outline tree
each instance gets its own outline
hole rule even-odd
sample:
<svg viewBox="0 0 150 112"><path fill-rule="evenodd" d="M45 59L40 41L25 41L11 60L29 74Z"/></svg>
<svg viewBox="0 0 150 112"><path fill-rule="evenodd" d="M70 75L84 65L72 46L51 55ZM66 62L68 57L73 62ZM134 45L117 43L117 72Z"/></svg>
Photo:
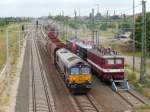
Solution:
<svg viewBox="0 0 150 112"><path fill-rule="evenodd" d="M102 23L100 27L100 30L105 31L107 30L107 24L106 23Z"/></svg>
<svg viewBox="0 0 150 112"><path fill-rule="evenodd" d="M123 31L121 32L126 32L130 31L131 26L130 22L126 22L128 21L125 22L119 25L119 29Z"/></svg>
<svg viewBox="0 0 150 112"><path fill-rule="evenodd" d="M141 41L141 33L142 35L141 31L142 32L141 28L141 24L142 18L141 13L136 19L135 34L135 40L139 43L136 43L136 46L137 50L141 50L141 43L140 45ZM147 44L146 42L147 46L147 51L150 51L150 26L149 28L150 24L150 13L149 11L146 15L146 38ZM150 52L146 52L148 53L149 56L150 54Z"/></svg>

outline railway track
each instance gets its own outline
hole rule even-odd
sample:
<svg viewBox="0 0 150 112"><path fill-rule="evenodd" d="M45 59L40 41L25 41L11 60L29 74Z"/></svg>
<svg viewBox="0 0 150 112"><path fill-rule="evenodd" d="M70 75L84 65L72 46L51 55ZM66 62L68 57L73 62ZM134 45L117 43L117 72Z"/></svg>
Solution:
<svg viewBox="0 0 150 112"><path fill-rule="evenodd" d="M85 95L76 95L75 94L74 99L78 106L81 112L103 112L102 108L98 105L94 98L88 93Z"/></svg>
<svg viewBox="0 0 150 112"><path fill-rule="evenodd" d="M73 107L75 112L102 112L102 108L97 104L95 100L90 94L82 95L72 95L71 93L67 93L69 98L71 102ZM44 58L45 57L47 57L46 53L47 55L46 50L44 54L44 51L42 49L42 43L43 42L39 41L39 46L40 46L39 48L43 55L45 54ZM57 74L55 76L55 81L57 81L56 78L56 76L59 77L58 79L62 80L57 83L58 86L58 83L62 82L64 83L61 78L61 76L59 72L57 70ZM42 40L42 38L46 41L48 40L44 38L46 37L41 37ZM43 32L41 32L41 36L44 36ZM68 88L64 89L65 90ZM62 84L61 86L63 86Z"/></svg>
<svg viewBox="0 0 150 112"><path fill-rule="evenodd" d="M138 96L137 96L133 93L130 91L120 91L116 92L122 99L132 107L138 107L143 106L147 104L143 99Z"/></svg>
<svg viewBox="0 0 150 112"><path fill-rule="evenodd" d="M63 82L59 76L59 75L55 69L55 68L51 62L49 56L45 50L45 48L43 47L45 47L43 42L41 41L37 41L38 46L40 54L41 54L42 61L45 67L46 75L47 73L47 78L49 82L49 84L52 90L53 96L53 97L55 100L55 104L56 112L76 112L73 105L72 104L71 99L70 101L70 96L71 96L68 91ZM39 37L41 39L43 38L46 42L46 38L45 40L43 37L40 37L44 35L40 34Z"/></svg>
<svg viewBox="0 0 150 112"><path fill-rule="evenodd" d="M31 84L30 87L30 91L29 96L30 94L30 99L29 112L55 112L54 102L53 102L52 98L49 93L50 93L48 89L47 81L46 80L44 71L42 67L42 65L38 51L38 49L35 42L33 41L31 41L31 45L32 45L30 52L31 52L30 65L31 65L30 69L31 67L30 83Z"/></svg>

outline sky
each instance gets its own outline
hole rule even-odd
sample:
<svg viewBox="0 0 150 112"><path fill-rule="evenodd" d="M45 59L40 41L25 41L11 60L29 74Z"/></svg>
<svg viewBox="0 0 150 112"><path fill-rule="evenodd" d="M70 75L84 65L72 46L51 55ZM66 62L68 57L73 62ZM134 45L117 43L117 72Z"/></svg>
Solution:
<svg viewBox="0 0 150 112"><path fill-rule="evenodd" d="M78 13L79 15L79 9L80 11L80 15L82 16L89 15L90 12L93 7L97 13L98 9L98 5L99 7L99 12L105 15L108 9L110 15L114 13L114 9L116 14L120 14L124 13L127 14L131 14L132 12L132 0L1 0L0 3L0 17L9 17L7 16L23 17L27 16L34 17L46 16L50 14L53 15L57 15L63 12L64 12L64 15L74 16L74 11L75 9ZM135 11L136 13L141 12L141 0L135 0L135 7L136 5ZM147 2L147 10L150 11L150 0L146 0Z"/></svg>

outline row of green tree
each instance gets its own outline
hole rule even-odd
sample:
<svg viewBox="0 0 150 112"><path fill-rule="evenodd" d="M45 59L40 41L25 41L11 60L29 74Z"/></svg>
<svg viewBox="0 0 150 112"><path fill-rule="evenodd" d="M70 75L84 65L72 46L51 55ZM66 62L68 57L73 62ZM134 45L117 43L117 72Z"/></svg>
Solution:
<svg viewBox="0 0 150 112"><path fill-rule="evenodd" d="M19 22L26 21L28 19L24 19L19 17L7 17L3 18L0 18L0 26L4 26L9 24L10 23L15 22Z"/></svg>
<svg viewBox="0 0 150 112"><path fill-rule="evenodd" d="M0 18L0 26L4 26L8 24L9 23L5 20L7 19L1 18Z"/></svg>

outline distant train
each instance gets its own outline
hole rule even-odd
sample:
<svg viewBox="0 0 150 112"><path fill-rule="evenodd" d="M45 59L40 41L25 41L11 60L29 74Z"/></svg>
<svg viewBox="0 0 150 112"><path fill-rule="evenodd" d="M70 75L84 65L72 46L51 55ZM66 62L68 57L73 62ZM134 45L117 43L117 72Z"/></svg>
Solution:
<svg viewBox="0 0 150 112"><path fill-rule="evenodd" d="M119 90L129 90L129 85L127 80L125 80L124 67L124 57L120 55L115 51L111 50L111 48L103 48L105 47L98 48L94 48L93 45L89 44L89 42L81 41L74 38L71 38L66 41L66 45L69 50L75 53L80 57L86 61L90 64L93 71L96 75L98 77L103 81L108 82L108 81L112 83L112 89L116 91Z"/></svg>
<svg viewBox="0 0 150 112"><path fill-rule="evenodd" d="M87 62L86 62L78 56L66 49L66 45L61 42L58 38L58 34L53 31L49 31L48 34L49 39L50 39L47 43L46 47L49 54L51 58L53 64L57 65L58 68L61 72L61 74L68 88L74 93L85 93L91 89L92 87L92 80L91 69Z"/></svg>

